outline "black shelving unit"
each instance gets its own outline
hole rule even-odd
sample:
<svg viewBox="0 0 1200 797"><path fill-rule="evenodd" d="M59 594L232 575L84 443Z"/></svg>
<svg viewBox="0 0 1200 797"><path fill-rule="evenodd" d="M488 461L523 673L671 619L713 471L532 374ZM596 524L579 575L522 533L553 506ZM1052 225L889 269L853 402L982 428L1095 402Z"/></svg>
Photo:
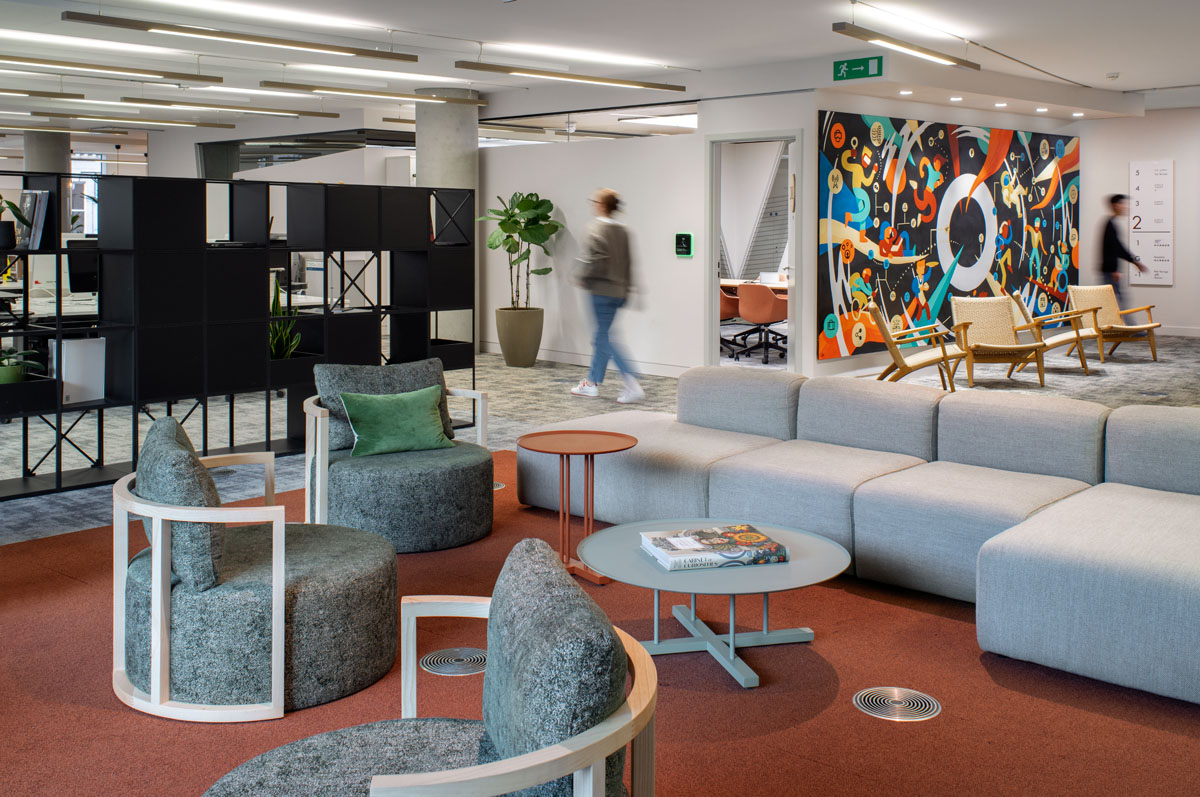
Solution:
<svg viewBox="0 0 1200 797"><path fill-rule="evenodd" d="M136 468L138 425L148 419L147 405L165 403L168 413L202 417L201 453L266 449L284 454L304 451L303 400L314 392L312 365L323 362L374 364L440 357L446 370L470 369L474 386L474 340L447 340L438 336L438 312L469 309L474 327L474 196L471 190L112 176L98 176L99 241L93 252L99 268L98 311L94 316L62 316L62 297L68 250L61 248L59 208L71 174L20 174L25 188L51 193L41 246L35 252L11 251L0 255L23 262L28 274L29 254L55 255L58 287L54 318L42 322L29 316L29 280L24 281L24 313L0 319L0 337L32 340L62 363L62 342L73 337L105 337L105 398L85 404L64 405L60 380L35 376L15 385L0 385L0 419L22 423L22 476L0 481L0 500L112 482ZM320 252L324 265L324 299L321 305L295 307L285 291L287 312L295 311L301 343L293 359L271 361L268 347L269 297L275 270L288 267L292 252ZM265 427L269 439L272 412L287 412L286 436L280 439L236 440L234 395L257 392L265 396ZM230 243L207 243L207 184L228 183ZM118 410L129 411L133 444L115 463L106 460L103 413ZM209 403L228 401L229 448L209 449ZM287 194L287 240L270 240L270 186L283 186ZM55 446L44 455L29 448L29 424L46 424L55 430ZM89 413L97 413L99 433L93 444L70 438L78 422ZM70 446L90 461L90 467L64 472L61 455ZM381 337L386 324L391 349L385 358ZM346 253L363 253L362 264L352 265ZM278 393L286 390L286 406L281 408ZM385 296L384 271L391 289Z"/></svg>

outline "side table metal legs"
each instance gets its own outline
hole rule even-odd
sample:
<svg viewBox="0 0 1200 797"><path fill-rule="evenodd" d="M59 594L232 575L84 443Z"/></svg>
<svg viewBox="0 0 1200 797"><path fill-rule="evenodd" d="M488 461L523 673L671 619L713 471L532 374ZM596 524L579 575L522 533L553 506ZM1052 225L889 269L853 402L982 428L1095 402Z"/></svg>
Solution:
<svg viewBox="0 0 1200 797"><path fill-rule="evenodd" d="M707 651L745 688L759 686L759 677L736 653L737 648L809 642L815 638L811 628L801 628L770 630L768 621L769 597L763 593L763 627L761 632L737 633L735 629L735 596L729 595L729 628L727 637L718 636L708 625L696 617L696 595L691 596L690 606L676 605L672 607L672 615L692 636L665 640L660 639L659 617L660 599L659 590L654 590L653 641L642 643L651 655Z"/></svg>
<svg viewBox="0 0 1200 797"><path fill-rule="evenodd" d="M599 574L571 556L571 535L570 478L571 474L570 455L560 454L560 477L559 481L560 497L559 517L560 525L560 543L559 548L561 559L568 572L598 585L610 584L612 579ZM586 537L594 532L594 502L595 454L584 454L584 501L583 536Z"/></svg>

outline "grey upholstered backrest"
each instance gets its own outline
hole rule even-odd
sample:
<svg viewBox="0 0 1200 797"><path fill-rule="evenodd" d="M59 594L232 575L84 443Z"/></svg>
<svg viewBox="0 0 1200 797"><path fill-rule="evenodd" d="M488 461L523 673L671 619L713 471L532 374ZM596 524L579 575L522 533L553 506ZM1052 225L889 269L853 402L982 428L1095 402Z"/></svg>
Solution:
<svg viewBox="0 0 1200 797"><path fill-rule="evenodd" d="M1106 430L1105 480L1154 489L1200 495L1200 408L1132 405L1114 409L1109 416Z"/></svg>
<svg viewBox="0 0 1200 797"><path fill-rule="evenodd" d="M1103 479L1105 425L1110 409L1097 403L1052 396L967 392L960 391L943 399L939 408L938 433L938 459L1005 470L1071 478L1095 485Z"/></svg>
<svg viewBox="0 0 1200 797"><path fill-rule="evenodd" d="M220 507L220 498L212 478L197 456L187 435L173 417L164 417L156 420L146 435L139 456L134 490L139 497L149 501L177 506L202 507ZM219 582L224 540L224 524L179 522L173 524L171 539L171 568L184 586L195 591L208 590ZM148 537L150 533L149 522L144 520Z"/></svg>
<svg viewBox="0 0 1200 797"><path fill-rule="evenodd" d="M677 385L677 418L679 422L721 430L789 439L794 435L797 394L806 377L788 372L746 368L710 366L690 368L679 377Z"/></svg>
<svg viewBox="0 0 1200 797"><path fill-rule="evenodd" d="M346 417L340 394L344 392L378 395L387 395L413 391L436 385L443 387L443 396L439 406L444 432L448 438L453 439L454 433L448 411L445 393L445 384L441 361L435 357L426 360L382 366L319 364L314 367L315 382L321 405L329 411L329 445L331 450L351 448L354 444L354 434Z"/></svg>
<svg viewBox="0 0 1200 797"><path fill-rule="evenodd" d="M796 439L904 454L930 461L937 457L936 428L939 403L946 394L935 388L839 376L811 378L801 388L798 401Z"/></svg>
<svg viewBox="0 0 1200 797"><path fill-rule="evenodd" d="M565 570L558 555L544 541L530 538L519 542L509 554L494 588L488 623L488 660L483 689L483 719L491 740L502 757L513 757L556 744L593 727L611 714L625 701L627 655L609 619ZM623 750L606 761L608 795L621 794ZM570 777L522 792L526 795L571 795Z"/></svg>

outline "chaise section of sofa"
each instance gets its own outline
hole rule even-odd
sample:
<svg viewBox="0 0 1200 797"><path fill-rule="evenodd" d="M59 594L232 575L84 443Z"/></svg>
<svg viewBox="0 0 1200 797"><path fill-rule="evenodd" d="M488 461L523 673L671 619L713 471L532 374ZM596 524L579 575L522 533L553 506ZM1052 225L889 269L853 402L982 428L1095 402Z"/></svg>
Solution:
<svg viewBox="0 0 1200 797"><path fill-rule="evenodd" d="M934 457L937 407L944 391L920 386L892 384L840 377L811 378L801 386L797 406L796 439L722 459L711 466L709 488L709 512L714 517L743 519L794 527L821 534L853 551L852 503L854 492L864 483L879 476L923 464Z"/></svg>
<svg viewBox="0 0 1200 797"><path fill-rule="evenodd" d="M680 377L677 388L678 415L635 410L593 416L550 425L544 429L593 429L624 432L638 438L638 444L627 451L595 457L595 519L612 523L672 517L700 517L709 515L709 468L722 459L769 446L794 435L797 395L805 377L783 372L750 372L745 369L709 367L690 369ZM518 500L525 504L551 509L558 509L558 457L518 449ZM572 466L572 510L575 515L583 512L583 475L581 462Z"/></svg>
<svg viewBox="0 0 1200 797"><path fill-rule="evenodd" d="M1200 560L1200 408L1129 406L1113 410L1106 425L1105 482L1065 499L984 543L978 561L977 635L981 649L1118 684L1200 703Z"/></svg>
<svg viewBox="0 0 1200 797"><path fill-rule="evenodd" d="M938 461L889 474L863 484L854 495L854 551L858 576L967 601L976 600L976 563L980 547L989 539L1043 509L1100 481L1103 473L1104 431L1109 409L1099 404L1055 397L985 393L958 393L945 397L938 406Z"/></svg>

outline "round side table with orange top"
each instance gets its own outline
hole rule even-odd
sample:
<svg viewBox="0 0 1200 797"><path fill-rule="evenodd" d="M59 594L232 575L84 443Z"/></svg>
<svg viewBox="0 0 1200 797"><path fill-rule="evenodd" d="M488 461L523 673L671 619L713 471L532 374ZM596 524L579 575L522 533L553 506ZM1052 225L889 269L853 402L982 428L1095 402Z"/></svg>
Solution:
<svg viewBox="0 0 1200 797"><path fill-rule="evenodd" d="M572 455L582 456L584 461L584 518L583 538L594 532L594 505L595 455L627 450L637 444L637 439L631 435L615 432L592 430L561 430L529 433L518 438L517 445L529 451L558 455L560 468L559 488L560 554L567 571L597 584L608 584L612 580L595 572L571 556L570 459Z"/></svg>

